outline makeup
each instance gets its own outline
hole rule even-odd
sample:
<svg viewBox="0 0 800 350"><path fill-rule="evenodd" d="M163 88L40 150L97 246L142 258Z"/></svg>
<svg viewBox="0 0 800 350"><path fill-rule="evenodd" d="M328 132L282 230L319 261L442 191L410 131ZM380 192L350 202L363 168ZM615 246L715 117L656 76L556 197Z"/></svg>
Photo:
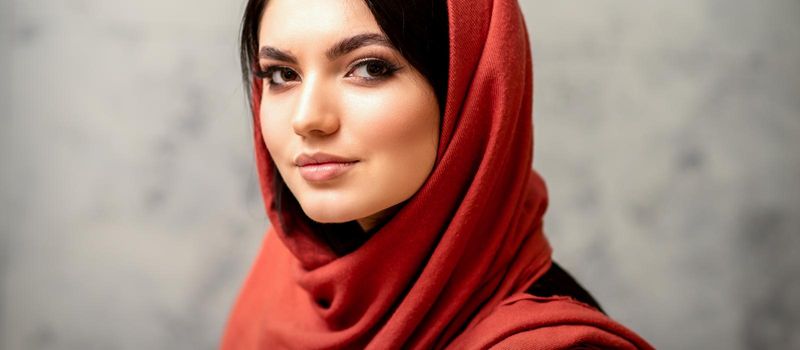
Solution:
<svg viewBox="0 0 800 350"><path fill-rule="evenodd" d="M328 163L307 165L299 167L300 174L306 181L313 182L319 182L332 180L344 174L349 170L356 165L357 162L351 162L349 163Z"/></svg>
<svg viewBox="0 0 800 350"><path fill-rule="evenodd" d="M313 0L313 11L290 0L271 0L262 15L258 35L258 63L253 68L260 83L258 121L263 142L278 171L281 180L309 219L321 223L341 223L356 221L367 231L384 215L384 211L409 199L424 183L434 166L439 142L440 110L435 92L429 82L389 41L364 3L356 0Z"/></svg>
<svg viewBox="0 0 800 350"><path fill-rule="evenodd" d="M332 180L344 174L357 164L358 160L319 152L311 155L306 154L302 154L295 158L295 165L297 165L301 176L307 181L312 182L320 182Z"/></svg>

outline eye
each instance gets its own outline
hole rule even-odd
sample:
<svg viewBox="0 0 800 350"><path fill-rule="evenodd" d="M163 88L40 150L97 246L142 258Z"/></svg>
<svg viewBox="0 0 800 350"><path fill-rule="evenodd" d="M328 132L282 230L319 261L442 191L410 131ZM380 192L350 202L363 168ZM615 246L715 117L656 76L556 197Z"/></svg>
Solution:
<svg viewBox="0 0 800 350"><path fill-rule="evenodd" d="M289 82L299 80L299 75L295 71L290 68L282 66L271 66L263 70L256 72L257 76L263 79L267 79L270 86L280 86L284 85Z"/></svg>
<svg viewBox="0 0 800 350"><path fill-rule="evenodd" d="M370 81L383 79L387 78L397 71L400 68L381 59L371 58L357 62L347 76L355 76L361 79Z"/></svg>

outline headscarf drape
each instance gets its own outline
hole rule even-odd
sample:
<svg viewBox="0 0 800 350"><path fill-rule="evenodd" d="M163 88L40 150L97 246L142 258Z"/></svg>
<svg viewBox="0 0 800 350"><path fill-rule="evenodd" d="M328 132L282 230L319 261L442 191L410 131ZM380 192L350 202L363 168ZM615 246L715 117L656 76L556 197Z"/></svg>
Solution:
<svg viewBox="0 0 800 350"><path fill-rule="evenodd" d="M460 335L480 329L491 334L493 327L482 323L503 301L525 289L550 266L551 249L542 231L542 218L547 206L546 186L538 173L532 170L533 150L532 95L533 84L531 55L526 28L517 2L510 0L452 0L448 2L450 37L449 83L435 166L426 182L410 200L364 244L348 255L338 256L309 230L299 226L292 232L283 232L279 225L272 225L230 317L222 348L309 349L345 349L444 348ZM263 199L270 222L277 223L281 214L273 205L272 164L262 138L259 119L261 84L257 79L253 84L255 154ZM515 326L500 319L504 326Z"/></svg>

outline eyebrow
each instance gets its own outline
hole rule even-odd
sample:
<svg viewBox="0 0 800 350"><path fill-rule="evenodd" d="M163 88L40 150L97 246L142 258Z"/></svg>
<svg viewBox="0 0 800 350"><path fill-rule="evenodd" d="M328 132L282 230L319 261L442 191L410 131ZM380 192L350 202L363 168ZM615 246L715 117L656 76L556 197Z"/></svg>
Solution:
<svg viewBox="0 0 800 350"><path fill-rule="evenodd" d="M379 45L394 48L386 36L376 33L362 33L341 40L326 51L326 57L330 60L334 60L361 47L372 45ZM262 46L259 52L259 58L266 59L272 59L297 64L298 60L294 55L289 52L285 51L269 46Z"/></svg>
<svg viewBox="0 0 800 350"><path fill-rule="evenodd" d="M297 60L295 56L288 52L280 51L282 50L272 47L268 46L264 46L260 49L259 56L260 59L272 59L297 64Z"/></svg>

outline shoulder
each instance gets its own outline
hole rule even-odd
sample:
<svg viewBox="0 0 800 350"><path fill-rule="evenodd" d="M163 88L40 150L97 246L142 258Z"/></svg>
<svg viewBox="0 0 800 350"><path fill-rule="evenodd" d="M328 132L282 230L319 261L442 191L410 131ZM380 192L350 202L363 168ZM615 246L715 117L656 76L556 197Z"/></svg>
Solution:
<svg viewBox="0 0 800 350"><path fill-rule="evenodd" d="M594 308L569 297L559 296L541 297L519 292L504 300L492 313L459 336L454 343L458 345L451 348L476 349L639 349L653 349L650 344L633 332Z"/></svg>

